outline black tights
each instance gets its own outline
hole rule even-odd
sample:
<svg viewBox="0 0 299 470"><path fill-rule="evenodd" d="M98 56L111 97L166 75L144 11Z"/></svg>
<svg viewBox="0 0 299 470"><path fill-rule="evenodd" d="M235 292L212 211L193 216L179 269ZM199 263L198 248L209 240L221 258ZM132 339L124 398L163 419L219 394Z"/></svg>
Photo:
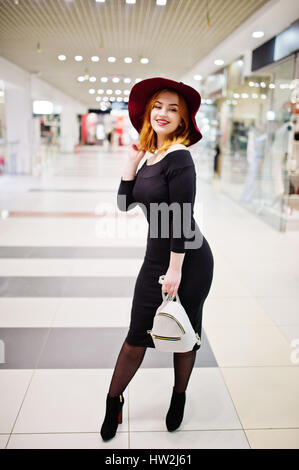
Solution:
<svg viewBox="0 0 299 470"><path fill-rule="evenodd" d="M111 397L120 395L125 389L135 374L142 362L147 348L129 345L126 341L123 344L118 357L110 385L109 392L108 392ZM181 393L186 390L194 364L196 355L196 351L191 351L186 353L174 353L173 357L174 371L174 380L175 378L174 388L177 393Z"/></svg>

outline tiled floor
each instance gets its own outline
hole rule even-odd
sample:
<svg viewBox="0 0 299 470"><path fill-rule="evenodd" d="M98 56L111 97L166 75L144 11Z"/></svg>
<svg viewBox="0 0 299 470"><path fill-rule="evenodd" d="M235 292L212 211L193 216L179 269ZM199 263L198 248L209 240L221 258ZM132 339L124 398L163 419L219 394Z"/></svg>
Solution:
<svg viewBox="0 0 299 470"><path fill-rule="evenodd" d="M188 388L184 420L178 431L168 434L165 423L173 382L172 356L149 349L142 365L125 392L124 419L114 439L104 444L99 434L104 415L106 394L120 346L127 332L135 280L144 257L147 224L139 210L124 214L116 210L116 198L126 149L115 151L96 150L59 157L42 177L4 176L0 179L0 339L0 448L116 448L120 449L161 448L222 448L226 449L273 448L299 448L299 237L297 232L279 233L223 195L214 186L203 182L198 167L197 198L194 216L213 250L215 265L214 281L204 308L202 342Z"/></svg>

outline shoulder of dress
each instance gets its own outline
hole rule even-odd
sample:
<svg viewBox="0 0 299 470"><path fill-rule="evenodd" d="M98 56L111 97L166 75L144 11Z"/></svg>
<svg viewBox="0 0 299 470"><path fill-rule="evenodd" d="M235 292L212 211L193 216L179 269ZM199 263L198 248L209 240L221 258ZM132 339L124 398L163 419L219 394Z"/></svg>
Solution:
<svg viewBox="0 0 299 470"><path fill-rule="evenodd" d="M165 157L162 161L165 160L163 165L164 169L166 175L171 175L174 171L182 169L186 167L194 167L194 162L190 152L187 148L178 148L176 149L172 149Z"/></svg>

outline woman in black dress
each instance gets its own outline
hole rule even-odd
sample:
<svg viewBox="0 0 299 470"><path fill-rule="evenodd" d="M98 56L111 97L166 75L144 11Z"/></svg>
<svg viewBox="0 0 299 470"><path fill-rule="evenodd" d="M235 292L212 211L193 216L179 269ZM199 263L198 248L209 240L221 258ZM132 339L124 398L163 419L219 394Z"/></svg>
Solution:
<svg viewBox="0 0 299 470"><path fill-rule="evenodd" d="M199 93L191 87L179 82L158 77L144 80L136 84L131 91L128 105L131 122L140 134L140 141L131 147L121 180L117 197L118 208L122 211L127 211L139 204L145 215L149 224L145 257L136 281L132 303L130 327L118 357L106 399L106 414L101 430L102 440L108 440L115 435L118 423L122 422L123 392L141 364L147 347L155 347L152 338L146 331L151 329L155 313L162 300L161 286L158 281L161 275L165 274L162 288L162 292L174 296L178 293L180 300L188 315L195 331L201 336L203 305L212 284L214 260L209 244L201 233L193 215L193 209L196 191L196 175L194 163L190 152L187 147L197 142L202 136L196 125L195 116L201 101ZM178 428L183 418L186 397L185 393L194 364L197 351L201 345L195 345L192 351L184 353L174 353L174 384L170 406L166 418L167 430L172 431ZM162 228L166 225L158 218L153 216L151 209L163 203L170 207L175 202L181 210L179 219L169 211L167 238ZM154 154L137 170L138 165L147 151Z"/></svg>

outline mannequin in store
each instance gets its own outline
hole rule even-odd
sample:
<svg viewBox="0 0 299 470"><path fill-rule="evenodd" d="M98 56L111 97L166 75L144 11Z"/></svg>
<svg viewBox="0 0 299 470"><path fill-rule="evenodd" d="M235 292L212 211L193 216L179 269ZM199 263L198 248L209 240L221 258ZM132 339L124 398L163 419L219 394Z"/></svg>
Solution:
<svg viewBox="0 0 299 470"><path fill-rule="evenodd" d="M285 117L284 123L275 131L273 144L272 147L272 162L271 171L272 175L273 189L274 197L277 198L284 194L283 168L283 164L287 156L288 150L288 145L290 126L290 121Z"/></svg>
<svg viewBox="0 0 299 470"><path fill-rule="evenodd" d="M259 188L259 172L264 155L265 146L266 140L266 133L261 125L253 122L249 129L248 135L247 154L248 168L244 186L242 194L240 199L244 202L248 202L252 201L253 197L258 194Z"/></svg>

